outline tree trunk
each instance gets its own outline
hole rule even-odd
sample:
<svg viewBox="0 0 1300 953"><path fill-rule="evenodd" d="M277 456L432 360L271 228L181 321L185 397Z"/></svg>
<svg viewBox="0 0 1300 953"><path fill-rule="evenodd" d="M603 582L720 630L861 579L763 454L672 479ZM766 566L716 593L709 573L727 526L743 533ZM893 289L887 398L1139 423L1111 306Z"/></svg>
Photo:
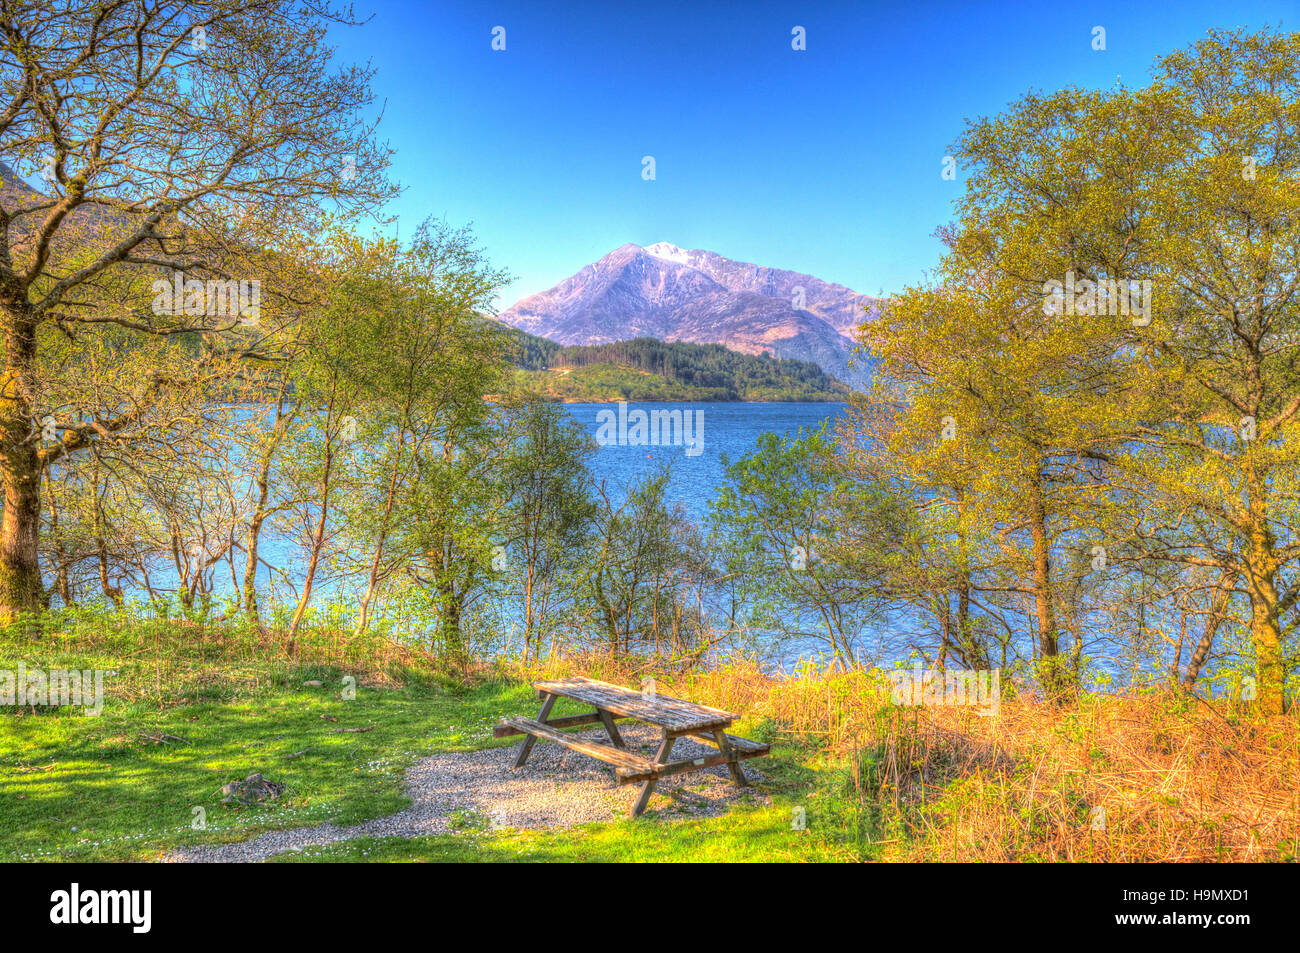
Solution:
<svg viewBox="0 0 1300 953"><path fill-rule="evenodd" d="M113 586L110 579L107 544L105 540L105 526L97 462L96 468L91 470L91 488L93 500L94 535L99 579L102 593L118 608L123 608L123 595L121 590Z"/></svg>
<svg viewBox="0 0 1300 953"><path fill-rule="evenodd" d="M611 656L616 655L618 651L619 639L620 638L613 606L605 594L601 569L597 569L594 578L594 588L598 609L606 630Z"/></svg>
<svg viewBox="0 0 1300 953"><path fill-rule="evenodd" d="M1045 658L1055 657L1058 653L1057 632L1051 585L1050 545L1046 525L1046 515L1040 490L1036 485L1031 492L1030 503L1030 528L1032 540L1032 556L1035 605L1040 655Z"/></svg>
<svg viewBox="0 0 1300 953"><path fill-rule="evenodd" d="M283 402L287 384L283 381L277 399L272 435L259 459L256 480L257 502L249 523L246 539L246 562L242 586L244 607L247 617L255 623L260 619L256 587L256 577L259 560L260 533L267 516L267 504L269 496L270 469L280 439L283 422Z"/></svg>
<svg viewBox="0 0 1300 953"><path fill-rule="evenodd" d="M266 516L265 507L268 498L269 488L266 471L259 471L258 486L258 504L250 521L246 537L246 562L242 584L244 609L248 618L255 623L259 620L259 610L256 586L256 576L259 559L260 532Z"/></svg>
<svg viewBox="0 0 1300 953"><path fill-rule="evenodd" d="M52 470L47 470L45 476L48 487L47 493L50 504L50 528L57 560L55 575L56 591L65 608L69 608L73 605L69 568L69 558L64 540L60 531L58 502L54 487L54 475Z"/></svg>
<svg viewBox="0 0 1300 953"><path fill-rule="evenodd" d="M320 510L316 526L312 532L310 557L300 598L290 623L289 650L292 653L299 628L310 601L327 529L330 500L333 453L333 447L327 444L323 473L320 483Z"/></svg>
<svg viewBox="0 0 1300 953"><path fill-rule="evenodd" d="M1029 487L1029 520L1032 543L1032 559L1035 607L1038 633L1038 646L1044 686L1053 695L1063 687L1063 673L1060 668L1058 654L1058 630L1053 597L1050 556L1050 542L1047 529L1047 519L1039 475L1033 473Z"/></svg>
<svg viewBox="0 0 1300 953"><path fill-rule="evenodd" d="M120 588L113 586L109 574L109 566L106 542L102 537L97 536L95 540L99 578L103 594L119 609L123 607L123 594Z"/></svg>
<svg viewBox="0 0 1300 953"><path fill-rule="evenodd" d="M533 637L534 621L534 600L533 595L535 570L534 561L530 556L525 581L525 618L524 641L524 662L528 659Z"/></svg>
<svg viewBox="0 0 1300 953"><path fill-rule="evenodd" d="M301 623L311 599L315 576L319 566L320 556L323 548L328 520L329 502L328 498L329 492L327 480L322 490L321 508L316 526L312 534L310 556L299 601L290 623L289 648L291 653Z"/></svg>
<svg viewBox="0 0 1300 953"><path fill-rule="evenodd" d="M460 630L464 598L464 594L456 591L455 580L450 569L450 560L440 547L438 554L438 571L435 577L435 583L439 596L439 613L445 654L453 664L466 665L468 661L468 647Z"/></svg>
<svg viewBox="0 0 1300 953"><path fill-rule="evenodd" d="M41 511L40 488L42 469L39 434L34 430L34 416L28 378L35 356L36 322L25 299L18 301L11 299L0 304L0 321L3 325L4 369L0 385L0 483L4 491L3 523L0 527L0 622L9 622L23 612L38 612L44 605L44 590L38 558L38 546Z"/></svg>
<svg viewBox="0 0 1300 953"><path fill-rule="evenodd" d="M1281 635L1278 611L1278 595L1274 577L1276 572L1266 565L1248 570L1248 582L1252 609L1251 634L1258 670L1256 699L1261 711L1267 714L1281 714L1284 708L1283 691L1284 676L1281 647Z"/></svg>
<svg viewBox="0 0 1300 953"><path fill-rule="evenodd" d="M382 558L390 525L391 518L397 496L402 459L405 443L405 424L399 430L396 452L390 477L377 541L368 576L367 588L361 602L357 630L357 634L364 634L368 627L371 606L377 594Z"/></svg>
<svg viewBox="0 0 1300 953"><path fill-rule="evenodd" d="M1246 479L1248 496L1249 540L1244 556L1246 578L1251 604L1251 638L1257 664L1257 703L1264 714L1282 714L1284 707L1284 670L1282 661L1279 598L1276 578L1281 562L1276 552L1276 541L1270 526L1266 495L1267 481L1252 460L1247 460Z"/></svg>
<svg viewBox="0 0 1300 953"><path fill-rule="evenodd" d="M1192 690L1211 649L1218 630L1225 618L1239 575L1237 569L1225 569L1222 574L1212 600L1202 636L1192 655L1182 680L1183 689Z"/></svg>
<svg viewBox="0 0 1300 953"><path fill-rule="evenodd" d="M34 446L7 438L0 471L4 494L3 524L0 528L0 621L9 622L22 613L39 611L43 607L44 593L38 557L39 528L41 507L39 490L40 468L38 452ZM3 421L0 428L12 432L12 421Z"/></svg>

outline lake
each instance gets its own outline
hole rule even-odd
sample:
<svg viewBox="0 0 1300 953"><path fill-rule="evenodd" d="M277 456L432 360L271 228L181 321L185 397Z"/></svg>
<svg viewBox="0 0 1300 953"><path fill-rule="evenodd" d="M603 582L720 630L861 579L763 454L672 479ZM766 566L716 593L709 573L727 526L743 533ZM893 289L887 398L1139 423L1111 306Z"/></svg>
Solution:
<svg viewBox="0 0 1300 953"><path fill-rule="evenodd" d="M732 463L754 450L759 436L766 431L793 436L799 429L816 430L825 420L838 418L847 409L844 403L756 403L724 402L716 403L635 403L626 405L629 416L636 411L690 412L695 420L703 421L702 440L696 444L700 452L690 456L685 446L639 446L629 443L600 446L591 466L597 479L606 478L617 497L634 479L651 472L667 461L672 463L669 493L670 502L682 502L693 521L702 522L725 475L724 456ZM600 427L599 414L618 414L617 404L593 403L564 404L565 409L596 438ZM690 435L698 439L702 434L693 429Z"/></svg>

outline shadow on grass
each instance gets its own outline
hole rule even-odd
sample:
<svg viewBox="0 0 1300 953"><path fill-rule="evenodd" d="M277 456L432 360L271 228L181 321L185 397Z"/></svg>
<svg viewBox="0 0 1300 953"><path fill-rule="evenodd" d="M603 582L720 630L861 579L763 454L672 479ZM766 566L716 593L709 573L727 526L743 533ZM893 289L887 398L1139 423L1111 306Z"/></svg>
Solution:
<svg viewBox="0 0 1300 953"><path fill-rule="evenodd" d="M160 710L156 705L110 706L98 718L64 712L0 714L0 860L117 860L150 858L176 846L242 840L266 830L317 824L333 818L343 825L396 812L410 804L403 792L405 770L414 760L437 750L467 750L491 744L490 727L502 711L518 709L528 690L492 683L458 695L405 689L358 689L354 700L341 699L337 683L316 688L269 689L224 703L179 704ZM284 797L274 803L230 808L221 804L221 786L256 772L287 786Z"/></svg>

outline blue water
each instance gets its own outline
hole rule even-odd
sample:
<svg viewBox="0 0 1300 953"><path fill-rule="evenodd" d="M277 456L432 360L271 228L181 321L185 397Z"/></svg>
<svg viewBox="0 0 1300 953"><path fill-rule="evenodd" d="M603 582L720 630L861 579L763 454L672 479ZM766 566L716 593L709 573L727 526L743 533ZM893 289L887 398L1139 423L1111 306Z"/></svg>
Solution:
<svg viewBox="0 0 1300 953"><path fill-rule="evenodd" d="M666 462L671 465L666 501L683 505L688 518L702 525L729 466L753 451L761 434L771 431L792 438L801 430L814 431L829 419L832 423L848 409L844 403L726 403L628 403L628 415L635 410L684 410L696 415L691 419L703 421L702 444L695 442L701 452L688 455L686 446L651 446L601 445L590 465L597 482L607 480L612 499L621 501L627 488L638 478L654 472ZM763 647L764 662L788 671L802 658L822 658L825 646L814 640L795 638ZM617 404L565 404L570 413L597 438L601 411L617 411ZM809 618L809 625L816 627L816 618ZM698 438L698 432L692 427L692 436Z"/></svg>
<svg viewBox="0 0 1300 953"><path fill-rule="evenodd" d="M719 485L725 480L724 456L731 464L754 450L760 434L771 431L792 437L799 429L816 430L825 420L838 418L847 409L844 403L629 403L628 410L682 410L703 413L703 445L698 455L688 455L684 446L644 446L610 445L600 447L590 466L598 482L604 477L617 500L636 478L653 472L665 462L671 463L668 501L683 503L689 518L702 523ZM617 404L576 403L563 405L595 438L598 428L597 416L603 410L617 411Z"/></svg>

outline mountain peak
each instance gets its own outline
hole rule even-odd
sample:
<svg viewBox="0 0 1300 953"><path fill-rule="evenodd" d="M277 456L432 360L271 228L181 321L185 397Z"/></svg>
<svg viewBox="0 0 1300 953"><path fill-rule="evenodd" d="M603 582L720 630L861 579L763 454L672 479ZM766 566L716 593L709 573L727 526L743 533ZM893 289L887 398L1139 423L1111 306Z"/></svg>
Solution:
<svg viewBox="0 0 1300 953"><path fill-rule="evenodd" d="M657 242L642 249L647 253L658 258L681 263L686 263L688 256L688 252L669 242Z"/></svg>

